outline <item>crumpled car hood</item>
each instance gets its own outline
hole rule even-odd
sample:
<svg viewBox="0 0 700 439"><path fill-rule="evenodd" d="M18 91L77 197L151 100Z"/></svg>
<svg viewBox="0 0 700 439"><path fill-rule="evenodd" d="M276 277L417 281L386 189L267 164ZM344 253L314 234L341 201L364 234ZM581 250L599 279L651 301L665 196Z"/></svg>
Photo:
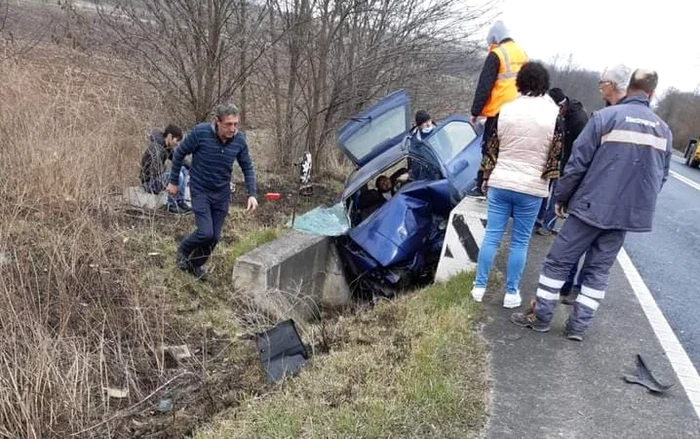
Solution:
<svg viewBox="0 0 700 439"><path fill-rule="evenodd" d="M385 203L363 222L349 231L350 238L381 265L387 267L413 258L416 253L420 250L431 231L435 215L448 217L451 207L449 200L449 187L446 179L434 181L419 181L412 183Z"/></svg>

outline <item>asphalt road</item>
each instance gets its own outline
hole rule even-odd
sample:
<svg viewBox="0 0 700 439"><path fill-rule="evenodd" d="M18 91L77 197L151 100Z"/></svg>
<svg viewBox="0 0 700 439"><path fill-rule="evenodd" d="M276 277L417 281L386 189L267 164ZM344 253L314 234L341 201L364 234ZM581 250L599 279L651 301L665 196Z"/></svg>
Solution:
<svg viewBox="0 0 700 439"><path fill-rule="evenodd" d="M654 298L697 370L700 370L700 173L700 169L692 169L684 165L681 158L674 156L671 168L671 174L658 199L653 232L643 234L628 234L624 247L650 290ZM691 186L694 182L696 187Z"/></svg>
<svg viewBox="0 0 700 439"><path fill-rule="evenodd" d="M488 317L482 333L491 347L490 366L492 384L486 431L486 439L517 438L569 439L648 438L700 438L700 420L697 414L698 382L688 378L690 365L685 365L660 324L649 315L649 301L641 299L640 287L629 276L630 265L617 261L611 270L609 287L604 301L582 343L569 341L561 335L571 307L560 305L555 312L550 332L543 334L514 326L508 319L512 311L502 308L502 283L490 284L483 302ZM624 245L625 251L696 368L700 370L700 294L695 284L700 275L700 229L700 170L690 169L674 158L673 172L659 199L654 231L646 234L629 234ZM533 236L521 285L525 305L537 289L541 265L554 237ZM656 395L640 385L627 383L622 376L636 375L635 360L638 354L642 355L653 374L662 383L674 386L665 393ZM502 246L495 265L504 273L507 253Z"/></svg>

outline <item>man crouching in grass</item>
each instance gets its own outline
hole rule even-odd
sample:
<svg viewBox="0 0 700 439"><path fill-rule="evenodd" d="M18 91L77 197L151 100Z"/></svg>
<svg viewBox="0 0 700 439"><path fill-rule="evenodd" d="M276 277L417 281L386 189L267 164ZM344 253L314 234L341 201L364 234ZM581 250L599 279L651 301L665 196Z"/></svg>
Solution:
<svg viewBox="0 0 700 439"><path fill-rule="evenodd" d="M197 229L180 242L176 259L177 267L191 274L200 280L205 280L206 274L202 267L210 256L218 242L224 222L229 210L230 185L233 166L233 162L237 161L243 173L248 194L247 210L252 211L257 208L255 175L253 165L244 134L238 130L240 116L238 108L230 103L217 107L215 117L212 123L206 122L196 125L175 150L173 156L170 178L167 190L171 195L177 193L177 182L184 157L192 154L192 165L190 171L190 181L191 203Z"/></svg>

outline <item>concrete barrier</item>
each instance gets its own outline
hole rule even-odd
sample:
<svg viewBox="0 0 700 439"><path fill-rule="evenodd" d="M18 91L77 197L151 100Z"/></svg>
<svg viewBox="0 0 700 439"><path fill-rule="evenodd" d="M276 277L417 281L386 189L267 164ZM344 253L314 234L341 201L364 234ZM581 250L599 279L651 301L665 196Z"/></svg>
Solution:
<svg viewBox="0 0 700 439"><path fill-rule="evenodd" d="M239 257L234 263L233 276L234 287L239 289L249 296L252 305L265 314L281 319L307 320L317 315L321 308L336 308L348 304L351 299L351 292L344 275L338 252L331 238L303 233L292 229L276 240L259 247Z"/></svg>
<svg viewBox="0 0 700 439"><path fill-rule="evenodd" d="M124 201L136 207L148 209L155 209L166 204L167 200L167 196L164 192L160 194L152 194L147 192L140 186L136 186L132 187L128 187L123 190L123 197Z"/></svg>
<svg viewBox="0 0 700 439"><path fill-rule="evenodd" d="M436 282L445 282L457 273L476 269L479 249L484 239L487 201L467 197L454 207L450 214L440 257L435 276Z"/></svg>
<svg viewBox="0 0 700 439"><path fill-rule="evenodd" d="M147 209L154 209L166 205L167 201L167 193L164 191L159 194L152 194L145 191L142 186L133 186L124 189L122 195L124 201L136 207ZM185 189L184 200L188 205L191 205L191 196L189 184L187 184Z"/></svg>

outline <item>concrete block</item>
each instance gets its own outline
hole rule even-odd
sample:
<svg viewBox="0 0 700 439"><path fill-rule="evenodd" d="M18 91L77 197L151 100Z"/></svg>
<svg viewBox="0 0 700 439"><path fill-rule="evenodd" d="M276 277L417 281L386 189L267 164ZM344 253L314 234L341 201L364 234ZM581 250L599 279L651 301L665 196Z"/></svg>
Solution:
<svg viewBox="0 0 700 439"><path fill-rule="evenodd" d="M338 253L330 237L306 234L292 229L276 240L255 249L243 255L236 260L233 271L233 284L250 297L253 305L266 313L281 319L292 318L306 320L318 314L320 308L340 307L348 303L351 298L350 289L345 278Z"/></svg>
<svg viewBox="0 0 700 439"><path fill-rule="evenodd" d="M124 189L123 194L124 201L125 201L136 207L150 209L155 209L166 204L167 202L167 196L165 192L156 195L148 193L140 186L128 187Z"/></svg>
<svg viewBox="0 0 700 439"><path fill-rule="evenodd" d="M478 252L483 240L485 232L484 224L487 216L486 207L486 201L472 198L465 197L450 213L442 249L435 276L436 282L444 282L460 272L465 271L475 270L478 258Z"/></svg>
<svg viewBox="0 0 700 439"><path fill-rule="evenodd" d="M340 255L335 244L331 240L331 238L327 238L329 244L329 248L326 263L326 267L325 278L322 285L322 305L332 308L341 307L346 305L352 300L352 294L343 269Z"/></svg>

